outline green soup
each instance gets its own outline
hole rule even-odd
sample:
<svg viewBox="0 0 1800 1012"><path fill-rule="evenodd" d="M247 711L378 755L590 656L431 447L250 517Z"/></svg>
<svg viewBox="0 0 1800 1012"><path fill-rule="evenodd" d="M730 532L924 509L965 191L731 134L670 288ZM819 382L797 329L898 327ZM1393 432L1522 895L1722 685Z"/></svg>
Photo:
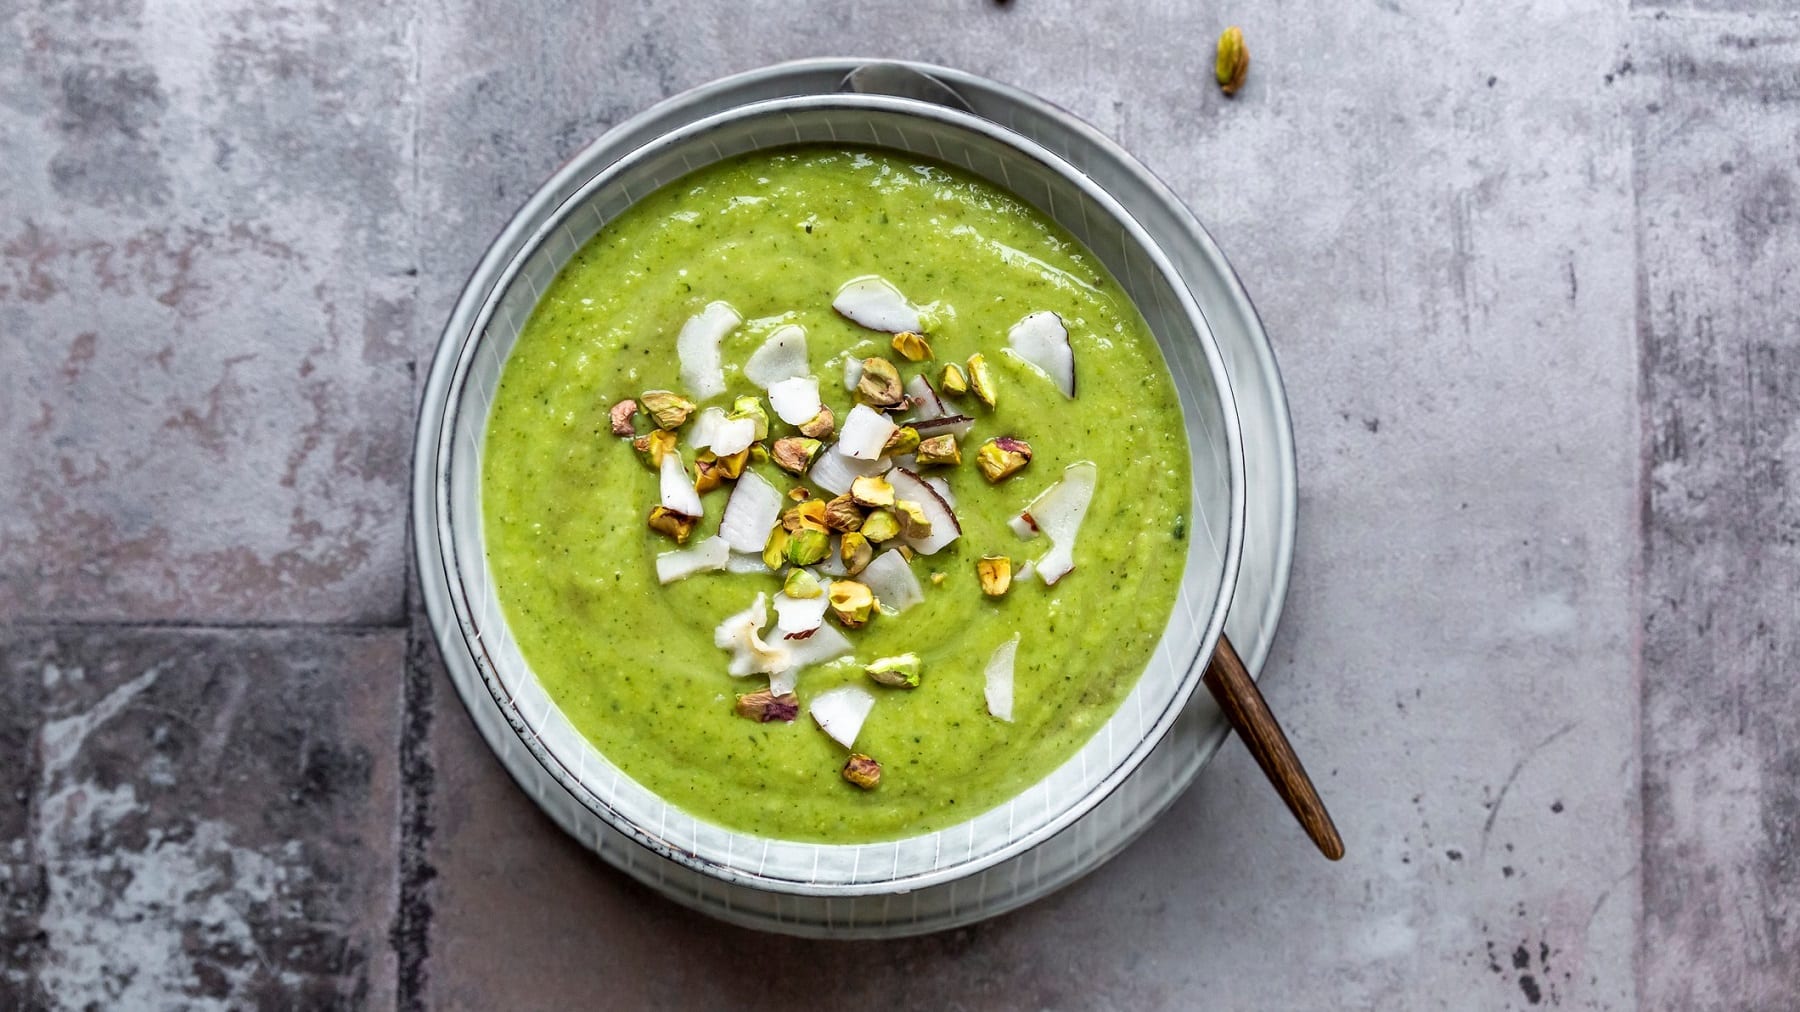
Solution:
<svg viewBox="0 0 1800 1012"><path fill-rule="evenodd" d="M802 148L745 157L701 170L645 198L585 245L544 294L505 365L487 429L481 486L488 559L509 624L535 674L571 721L624 773L686 812L737 831L803 841L850 843L885 840L942 828L1002 804L1070 758L1111 715L1145 668L1171 612L1185 559L1190 464L1175 389L1145 322L1095 257L1030 206L961 171L873 152ZM841 424L854 403L843 381L846 358L889 357L906 378L984 353L999 393L991 410L967 396L950 400L977 423L962 441L963 464L934 472L950 481L963 536L911 565L924 587L924 603L847 632L855 653L798 675L799 718L764 724L736 715L735 696L767 687L764 676L731 677L713 628L782 584L777 573L705 572L661 586L653 562L676 545L645 526L659 495L658 474L609 426L608 407L652 388L681 391L674 337L688 319L714 300L729 302L745 319L721 344L728 391L702 407L762 393L740 374L746 358L781 324L803 325L819 390ZM974 565L983 554L1007 555L1018 565L1047 551L1046 539L1021 540L1007 521L1078 461L1097 462L1100 476L1075 549L1076 568L1053 586L1024 578L999 598L984 595ZM893 352L888 335L861 328L831 310L839 286L860 275L880 275L930 312L932 360L913 364ZM821 691L858 683L878 697L854 745L884 768L877 788L863 791L839 775L847 754L805 712ZM1008 330L1029 312L1056 311L1068 327L1080 386L1073 400L1006 348ZM973 467L977 446L996 434L1027 439L1035 456L1017 476L991 485ZM1012 723L988 713L983 670L995 649L1018 632ZM922 660L921 685L912 690L875 685L862 669L874 659L911 651ZM716 531L731 482L704 495L705 514L689 546ZM765 462L750 466L784 492L805 482ZM771 413L770 439L796 434Z"/></svg>

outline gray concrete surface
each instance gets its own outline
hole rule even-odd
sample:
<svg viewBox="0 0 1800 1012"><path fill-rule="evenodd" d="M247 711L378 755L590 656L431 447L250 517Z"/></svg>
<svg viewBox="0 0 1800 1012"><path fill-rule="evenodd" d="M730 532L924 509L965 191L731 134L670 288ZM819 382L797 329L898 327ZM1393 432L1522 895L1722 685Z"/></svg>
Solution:
<svg viewBox="0 0 1800 1012"><path fill-rule="evenodd" d="M801 3L512 4L84 0L0 6L0 749L0 1007L767 1008L1788 1008L1800 1000L1800 689L1800 512L1788 479L1800 464L1800 16L1786 3L1363 4ZM1068 107L1120 139L1186 196L1237 264L1273 335L1293 397L1304 496L1293 595L1264 685L1331 802L1350 854L1334 867L1313 854L1236 743L1147 837L1093 877L1028 909L967 930L869 949L760 936L708 923L627 883L553 830L482 749L434 658L406 577L407 450L419 378L451 299L488 239L544 174L606 125L678 89L781 58L851 52L926 58L1016 82ZM1243 25L1254 58L1248 86L1229 102L1208 81L1211 41L1227 22Z"/></svg>

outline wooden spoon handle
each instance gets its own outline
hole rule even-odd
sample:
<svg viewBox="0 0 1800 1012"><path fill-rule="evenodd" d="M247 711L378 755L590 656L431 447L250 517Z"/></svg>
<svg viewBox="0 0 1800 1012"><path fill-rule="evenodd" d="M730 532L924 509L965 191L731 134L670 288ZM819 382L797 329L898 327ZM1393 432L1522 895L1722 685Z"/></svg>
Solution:
<svg viewBox="0 0 1800 1012"><path fill-rule="evenodd" d="M1335 861L1343 857L1345 847L1318 793L1237 652L1223 634L1204 675L1204 681L1261 768L1303 828L1328 859Z"/></svg>

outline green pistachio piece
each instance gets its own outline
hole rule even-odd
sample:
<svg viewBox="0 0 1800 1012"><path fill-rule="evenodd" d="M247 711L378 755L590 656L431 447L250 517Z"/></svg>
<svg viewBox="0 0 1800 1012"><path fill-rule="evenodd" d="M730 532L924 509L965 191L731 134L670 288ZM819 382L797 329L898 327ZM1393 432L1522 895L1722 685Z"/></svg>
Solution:
<svg viewBox="0 0 1800 1012"><path fill-rule="evenodd" d="M968 392L969 385L963 370L954 363L946 363L941 375L939 386L943 392L955 395L960 395Z"/></svg>
<svg viewBox="0 0 1800 1012"><path fill-rule="evenodd" d="M820 412L812 419L798 426L799 431L805 436L822 440L828 438L833 434L835 427L835 418L830 408L822 406Z"/></svg>
<svg viewBox="0 0 1800 1012"><path fill-rule="evenodd" d="M722 466L712 451L702 451L695 456L695 488L697 492L703 494L720 486L725 478Z"/></svg>
<svg viewBox="0 0 1800 1012"><path fill-rule="evenodd" d="M891 408L900 405L904 399L904 389L897 368L885 358L871 357L863 361L863 372L857 386L857 397L865 403L878 408Z"/></svg>
<svg viewBox="0 0 1800 1012"><path fill-rule="evenodd" d="M851 495L847 493L831 500L825 504L825 525L832 530L842 532L858 531L863 523L863 514Z"/></svg>
<svg viewBox="0 0 1800 1012"><path fill-rule="evenodd" d="M644 408L651 416L659 428L667 430L675 430L685 423L697 406L692 402L670 391L662 390L655 390L644 393L641 400Z"/></svg>
<svg viewBox="0 0 1800 1012"><path fill-rule="evenodd" d="M802 530L826 531L826 503L819 500L807 500L787 510L782 516L782 527L791 533L797 533Z"/></svg>
<svg viewBox="0 0 1800 1012"><path fill-rule="evenodd" d="M796 566L812 565L824 560L830 553L830 536L826 531L807 527L791 532L786 547L786 560Z"/></svg>
<svg viewBox="0 0 1800 1012"><path fill-rule="evenodd" d="M867 666L865 670L871 679L881 684L895 687L916 688L920 683L921 662L917 655L909 652L901 655L882 658Z"/></svg>
<svg viewBox="0 0 1800 1012"><path fill-rule="evenodd" d="M665 454L675 450L677 441L676 434L671 430L657 429L647 434L634 438L633 446L645 456L646 463L653 469L660 468L662 459Z"/></svg>
<svg viewBox="0 0 1800 1012"><path fill-rule="evenodd" d="M932 525L919 503L906 500L897 500L894 504L894 512L899 522L902 535L910 539L920 539L930 536Z"/></svg>
<svg viewBox="0 0 1800 1012"><path fill-rule="evenodd" d="M979 352L968 359L968 379L969 385L979 399L990 408L995 407L996 389L984 356Z"/></svg>
<svg viewBox="0 0 1800 1012"><path fill-rule="evenodd" d="M697 518L674 512L658 504L649 512L648 525L652 530L671 538L678 544L684 544L692 533L697 523Z"/></svg>
<svg viewBox="0 0 1800 1012"><path fill-rule="evenodd" d="M736 399L732 411L728 413L728 418L734 420L751 419L755 425L755 441L767 439L769 428L768 416L759 398L752 396L744 396Z"/></svg>
<svg viewBox="0 0 1800 1012"><path fill-rule="evenodd" d="M855 576L862 572L873 559L873 549L866 537L860 532L844 533L840 539L840 554L848 576Z"/></svg>
<svg viewBox="0 0 1800 1012"><path fill-rule="evenodd" d="M747 448L736 453L718 459L720 473L723 478L735 480L741 476L743 470L751 456L751 448Z"/></svg>
<svg viewBox="0 0 1800 1012"><path fill-rule="evenodd" d="M932 358L932 351L928 342L919 334L912 332L902 332L894 335L891 344L894 350L910 362L917 362Z"/></svg>
<svg viewBox="0 0 1800 1012"><path fill-rule="evenodd" d="M875 608L875 599L871 590L865 584L852 580L845 579L833 581L827 594L828 606L832 612L846 628L855 629L867 623Z"/></svg>
<svg viewBox="0 0 1800 1012"><path fill-rule="evenodd" d="M1241 30L1238 26L1230 26L1222 33L1217 46L1215 64L1215 78L1225 96L1233 96L1241 87L1248 72L1249 58Z"/></svg>
<svg viewBox="0 0 1800 1012"><path fill-rule="evenodd" d="M871 513L864 519L860 532L868 541L875 543L883 543L899 535L901 528L899 520L890 509L878 509Z"/></svg>
<svg viewBox="0 0 1800 1012"><path fill-rule="evenodd" d="M882 476L860 476L853 479L849 494L855 502L861 505L874 508L892 506L895 501L894 487Z"/></svg>
<svg viewBox="0 0 1800 1012"><path fill-rule="evenodd" d="M791 692L776 697L770 690L765 689L753 693L737 695L735 708L738 715L764 723L775 721L791 722L798 716L799 702L797 696Z"/></svg>
<svg viewBox="0 0 1800 1012"><path fill-rule="evenodd" d="M1032 458L1032 449L1025 441L1004 436L990 438L977 451L976 466L990 483L997 483L1010 477L1024 468Z"/></svg>
<svg viewBox="0 0 1800 1012"><path fill-rule="evenodd" d="M637 401L628 398L617 403L610 409L609 414L611 429L614 435L627 437L635 435L635 430L633 420L638 410Z"/></svg>
<svg viewBox="0 0 1800 1012"><path fill-rule="evenodd" d="M955 435L945 434L921 441L916 449L916 462L922 466L952 466L959 465L962 459Z"/></svg>
<svg viewBox="0 0 1800 1012"><path fill-rule="evenodd" d="M858 753L851 753L848 758L841 774L845 780L864 790L872 790L878 786L881 776L881 768L879 763L869 756Z"/></svg>
<svg viewBox="0 0 1800 1012"><path fill-rule="evenodd" d="M901 426L896 428L884 445L883 454L888 455L901 455L914 452L920 444L920 438L916 429L910 426Z"/></svg>
<svg viewBox="0 0 1800 1012"><path fill-rule="evenodd" d="M809 571L802 569L789 570L784 582L783 591L788 597L798 599L816 599L824 593L824 589L816 577Z"/></svg>
<svg viewBox="0 0 1800 1012"><path fill-rule="evenodd" d="M1003 596L1009 589L1012 578L1012 561L1006 556L983 556L976 563L977 574L984 594L993 597Z"/></svg>
<svg viewBox="0 0 1800 1012"><path fill-rule="evenodd" d="M823 446L820 440L806 437L784 437L774 441L771 450L771 457L777 466L795 474L803 474L810 466Z"/></svg>
<svg viewBox="0 0 1800 1012"><path fill-rule="evenodd" d="M778 526L772 532L765 546L762 556L766 566L771 570L779 570L785 561L787 548L790 540L790 535L786 530Z"/></svg>

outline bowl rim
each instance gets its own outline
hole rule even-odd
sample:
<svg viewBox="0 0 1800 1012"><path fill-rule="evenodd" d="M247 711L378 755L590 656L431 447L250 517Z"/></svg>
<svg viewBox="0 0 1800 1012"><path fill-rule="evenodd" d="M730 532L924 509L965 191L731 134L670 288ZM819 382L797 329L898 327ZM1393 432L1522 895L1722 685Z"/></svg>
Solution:
<svg viewBox="0 0 1800 1012"><path fill-rule="evenodd" d="M580 804L637 845L715 879L772 892L819 896L861 896L903 892L965 878L1025 853L1089 813L1124 782L1167 735L1200 683L1200 672L1216 644L1234 596L1245 526L1244 450L1237 409L1229 376L1206 314L1159 243L1120 200L1044 145L978 114L907 98L863 92L756 99L656 135L597 169L586 164L595 145L590 144L540 185L488 248L462 290L440 340L421 407L416 482L431 481L431 498L418 489L415 537L425 540L425 508L429 505L439 573L462 640L489 695L534 760ZM740 120L817 108L882 112L931 120L996 141L1066 179L1106 211L1157 269L1182 314L1192 322L1213 385L1225 436L1229 509L1217 595L1196 649L1150 727L1103 777L1038 825L1003 845L966 859L890 879L843 882L808 880L769 875L676 846L614 807L604 792L544 745L528 725L486 653L462 579L449 497L452 452L467 374L501 300L550 236L598 190L640 161ZM980 817L978 812L968 820L902 841L951 832ZM743 840L780 840L709 825ZM431 610L441 646L446 637L445 617ZM822 847L887 846L901 841L880 841L872 844L818 844ZM562 197L556 193L584 172L587 178ZM435 422L436 445L427 445L428 422Z"/></svg>

